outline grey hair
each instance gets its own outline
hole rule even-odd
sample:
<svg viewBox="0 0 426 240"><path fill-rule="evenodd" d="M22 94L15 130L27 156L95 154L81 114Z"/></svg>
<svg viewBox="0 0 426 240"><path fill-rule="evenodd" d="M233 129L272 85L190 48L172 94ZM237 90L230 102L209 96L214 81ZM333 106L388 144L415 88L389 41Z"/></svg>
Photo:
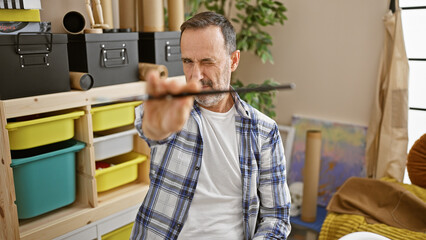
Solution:
<svg viewBox="0 0 426 240"><path fill-rule="evenodd" d="M225 47L231 55L236 49L236 34L234 28L228 19L222 15L211 11L205 11L207 12L202 12L195 15L183 23L180 28L181 30L181 36L186 29L202 29L211 26L216 26L220 27L222 34L224 39Z"/></svg>

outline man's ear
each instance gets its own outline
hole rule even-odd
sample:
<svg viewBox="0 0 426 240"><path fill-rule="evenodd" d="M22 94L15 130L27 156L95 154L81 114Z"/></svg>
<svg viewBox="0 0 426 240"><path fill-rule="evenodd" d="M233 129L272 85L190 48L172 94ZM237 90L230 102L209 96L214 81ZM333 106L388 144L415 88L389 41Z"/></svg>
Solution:
<svg viewBox="0 0 426 240"><path fill-rule="evenodd" d="M238 50L234 51L231 55L231 71L234 72L237 68L239 64L240 56L240 50Z"/></svg>

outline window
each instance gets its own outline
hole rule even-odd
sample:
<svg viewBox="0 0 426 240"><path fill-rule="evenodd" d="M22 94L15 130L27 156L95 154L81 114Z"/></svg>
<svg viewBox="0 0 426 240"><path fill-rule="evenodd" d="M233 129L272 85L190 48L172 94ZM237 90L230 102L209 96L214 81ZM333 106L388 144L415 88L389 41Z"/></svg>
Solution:
<svg viewBox="0 0 426 240"><path fill-rule="evenodd" d="M408 127L409 140L408 145L408 150L410 150L415 141L425 133L426 133L426 0L400 0L401 13L403 32L406 50L409 61L410 72L409 79L409 104ZM404 178L404 183L410 183L407 171Z"/></svg>

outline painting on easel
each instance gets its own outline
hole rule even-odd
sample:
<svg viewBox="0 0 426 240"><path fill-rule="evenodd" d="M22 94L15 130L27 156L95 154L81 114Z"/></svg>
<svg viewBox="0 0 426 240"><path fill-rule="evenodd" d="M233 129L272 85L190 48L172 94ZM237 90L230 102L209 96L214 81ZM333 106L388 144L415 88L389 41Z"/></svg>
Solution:
<svg viewBox="0 0 426 240"><path fill-rule="evenodd" d="M366 177L365 164L365 157L366 135L367 127L363 126L334 122L298 116L293 116L292 121L292 125L295 129L295 133L290 170L288 174L288 183L303 181L303 171L305 156L306 130L320 130L322 134L321 165L320 170L318 196L318 205L325 207L335 192L348 178L353 176L362 177Z"/></svg>

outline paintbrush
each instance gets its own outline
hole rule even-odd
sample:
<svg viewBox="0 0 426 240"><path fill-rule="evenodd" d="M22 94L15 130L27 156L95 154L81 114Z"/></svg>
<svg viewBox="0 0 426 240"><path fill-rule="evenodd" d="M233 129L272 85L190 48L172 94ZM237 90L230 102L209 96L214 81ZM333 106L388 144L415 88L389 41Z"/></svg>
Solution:
<svg viewBox="0 0 426 240"><path fill-rule="evenodd" d="M223 90L209 90L197 92L184 92L177 94L167 94L155 96L147 94L143 94L138 96L130 97L118 98L98 97L93 100L96 102L117 102L140 101L159 100L166 99L170 99L186 97L191 96L214 95L227 93L236 92L240 94L242 93L257 92L264 92L280 90L284 90L295 89L295 83L289 83L291 84L286 84L271 86L264 86L244 88L239 88Z"/></svg>

